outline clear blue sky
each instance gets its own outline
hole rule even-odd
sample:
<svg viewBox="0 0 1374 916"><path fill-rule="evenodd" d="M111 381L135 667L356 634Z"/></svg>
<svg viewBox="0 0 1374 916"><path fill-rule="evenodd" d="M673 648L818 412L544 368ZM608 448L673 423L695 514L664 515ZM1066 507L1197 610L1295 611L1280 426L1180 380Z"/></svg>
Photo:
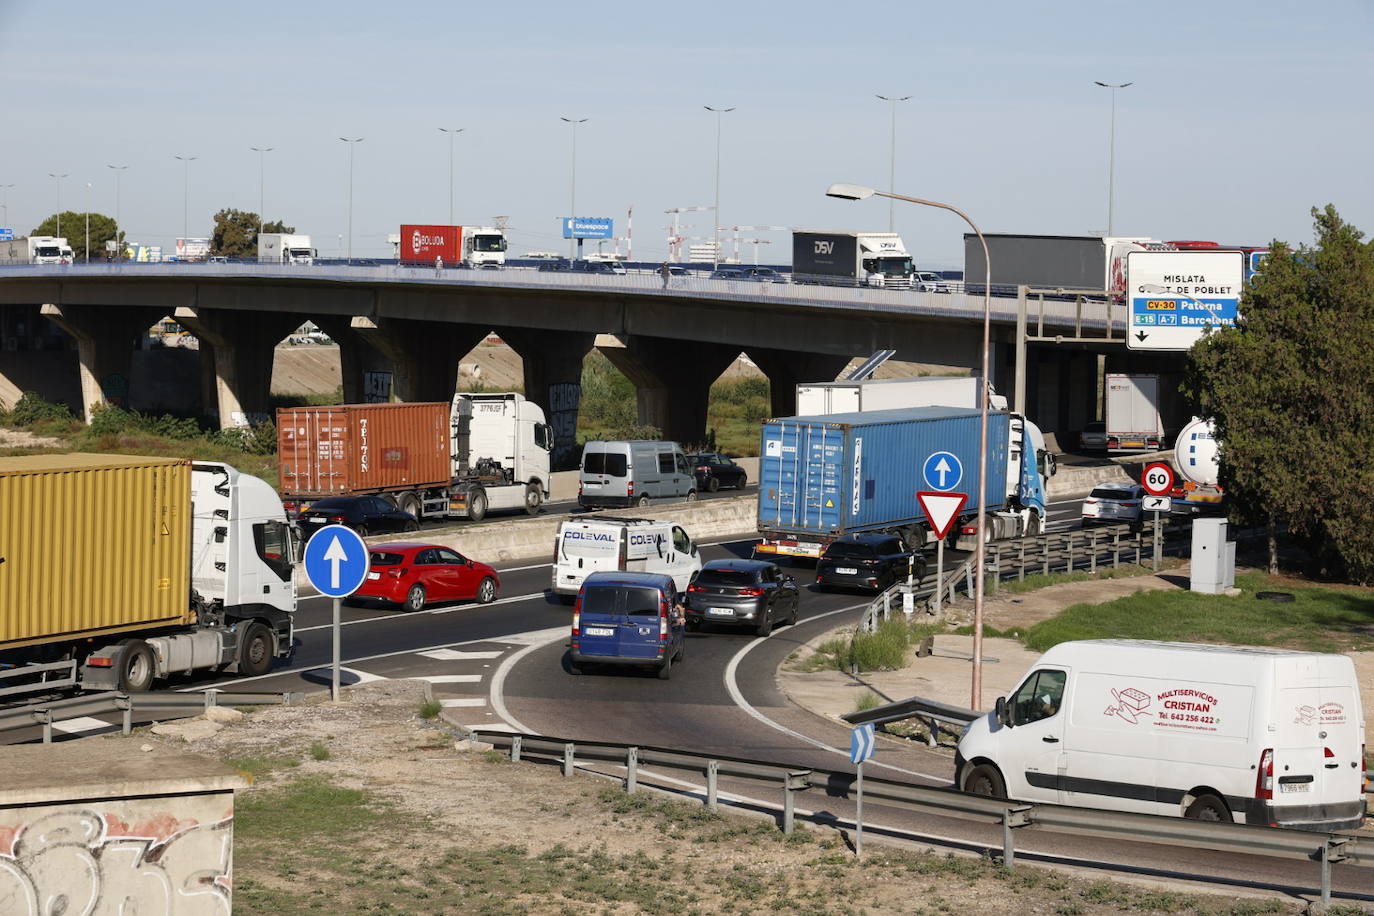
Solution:
<svg viewBox="0 0 1374 916"><path fill-rule="evenodd" d="M208 235L213 212L225 206L258 211L260 158L249 147L276 147L266 158L266 213L311 234L324 255L336 252L347 221L348 159L340 136L355 137L353 245L355 255L386 256L386 237L403 222L447 222L450 143L437 127L458 127L455 221L474 225L509 216L513 251L566 250L556 222L570 208L570 129L559 116L589 118L578 130L577 215L615 217L618 234L632 205L636 259L663 258L667 208L712 203L716 119L702 105L736 106L724 119L721 194L722 224L886 230L887 201L848 203L822 197L833 180L886 186L889 166L889 107L873 94L914 96L897 107L897 190L958 205L988 232L1089 234L1106 230L1109 94L1092 81L1135 83L1117 94L1115 234L1246 243L1311 240L1310 206L1334 203L1348 220L1374 233L1369 86L1374 4L1367 0L1298 4L1239 2L896 4L605 3L305 2L225 6L186 2L39 4L0 0L0 55L7 84L0 179L11 225L24 234L56 210L60 172L62 209L92 210L114 214L114 164L123 165L121 219L131 241L169 246L183 231L183 156L190 156L189 235ZM896 224L921 267L961 267L963 224L949 213L898 204ZM786 234L769 233L763 261L790 261ZM710 214L692 214L690 234L709 234Z"/></svg>

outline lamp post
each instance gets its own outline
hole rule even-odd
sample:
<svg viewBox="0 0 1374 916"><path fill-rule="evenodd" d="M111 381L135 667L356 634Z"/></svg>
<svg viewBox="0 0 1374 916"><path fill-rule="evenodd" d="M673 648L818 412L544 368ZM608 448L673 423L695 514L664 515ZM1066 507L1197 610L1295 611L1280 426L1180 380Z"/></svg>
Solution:
<svg viewBox="0 0 1374 916"><path fill-rule="evenodd" d="M719 254L720 242L719 231L721 220L719 207L720 191L721 136L722 126L722 115L736 109L734 107L726 108L717 108L710 106L702 106L707 110L717 115L716 145L715 152L715 179L714 184L715 198L713 218L713 269L719 266Z"/></svg>
<svg viewBox="0 0 1374 916"><path fill-rule="evenodd" d="M184 184L183 207L183 239L187 238L189 234L188 229L189 223L188 219L189 205L189 163L199 158L195 156L184 157L178 155L173 158L184 162Z"/></svg>
<svg viewBox="0 0 1374 916"><path fill-rule="evenodd" d="M1108 221L1107 236L1111 237L1114 233L1114 156L1115 134L1115 96L1118 89L1126 88L1134 83L1129 82L1121 84L1111 84L1099 81L1094 81L1097 86L1110 89L1111 98L1111 114L1109 136L1109 184L1108 207Z"/></svg>
<svg viewBox="0 0 1374 916"><path fill-rule="evenodd" d="M106 165L110 169L115 170L116 176L115 238L116 246L115 260L122 260L124 250L121 238L120 213L120 196L122 172L127 169L128 165Z"/></svg>
<svg viewBox="0 0 1374 916"><path fill-rule="evenodd" d="M456 134L462 132L463 128L440 128L438 130L448 135L449 143L449 214L448 219L449 225L454 225L454 141Z"/></svg>
<svg viewBox="0 0 1374 916"><path fill-rule="evenodd" d="M85 226L84 263L89 264L90 226L90 203L92 183L87 181L86 186L87 193L86 195Z"/></svg>
<svg viewBox="0 0 1374 916"><path fill-rule="evenodd" d="M895 148L896 114L896 103L908 100L912 97L887 97L878 93L877 98L891 103L891 140L889 193L895 193ZM889 201L889 232L895 232L895 199Z"/></svg>
<svg viewBox="0 0 1374 916"><path fill-rule="evenodd" d="M7 191L17 185L11 184L0 185L0 211L3 211L3 223L7 228L9 224L8 216L7 197Z"/></svg>
<svg viewBox="0 0 1374 916"><path fill-rule="evenodd" d="M352 138L340 137L339 139L347 144L349 156L347 223L347 262L351 264L352 256L352 226L353 204L353 176L354 150L357 143L365 138Z"/></svg>
<svg viewBox="0 0 1374 916"><path fill-rule="evenodd" d="M260 199L259 222L259 235L264 230L266 222L265 213L265 201L264 190L265 182L264 178L265 170L265 153L275 150L271 147L263 148L251 147L250 150L259 153L260 167Z"/></svg>
<svg viewBox="0 0 1374 916"><path fill-rule="evenodd" d="M560 120L572 125L571 183L570 211L569 216L574 222L575 229L576 209L576 175L577 125L587 122L588 118L574 119L560 116ZM570 259L575 258L577 241L575 237L570 240ZM575 231L569 235L575 236Z"/></svg>
<svg viewBox="0 0 1374 916"><path fill-rule="evenodd" d="M68 177L68 173L48 173L50 177L56 179L57 195L57 202L56 225L55 236L61 237L61 226L60 222L61 216L61 179Z"/></svg>
<svg viewBox="0 0 1374 916"><path fill-rule="evenodd" d="M951 205L882 191L847 183L836 183L827 188L827 196L850 200L859 200L877 196L948 210L960 216L978 236L983 248L985 263L982 342L982 392L980 402L980 439L977 480L977 545L975 552L974 638L971 695L971 707L978 710L981 706L981 670L982 662L985 546L985 510L988 434L990 335L990 257L984 236L973 221L964 213Z"/></svg>

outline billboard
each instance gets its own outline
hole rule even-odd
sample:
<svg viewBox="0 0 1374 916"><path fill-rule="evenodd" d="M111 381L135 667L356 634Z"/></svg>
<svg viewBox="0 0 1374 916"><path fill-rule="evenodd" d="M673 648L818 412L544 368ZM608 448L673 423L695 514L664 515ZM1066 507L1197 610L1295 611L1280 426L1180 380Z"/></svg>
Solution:
<svg viewBox="0 0 1374 916"><path fill-rule="evenodd" d="M195 261L204 260L208 257L211 243L211 238L177 238L175 244L177 260Z"/></svg>
<svg viewBox="0 0 1374 916"><path fill-rule="evenodd" d="M1244 277L1246 257L1241 251L1133 251L1128 254L1126 270L1129 304L1128 348L1143 350L1187 350L1210 328L1235 325L1238 314L1238 302Z"/></svg>
<svg viewBox="0 0 1374 916"><path fill-rule="evenodd" d="M424 225L402 225L400 233L400 249L399 258L402 263L424 264L433 265L438 257L446 263L456 265L461 261L462 226Z"/></svg>
<svg viewBox="0 0 1374 916"><path fill-rule="evenodd" d="M607 218L568 217L563 219L563 238L602 239L610 239L614 237L613 224L613 219Z"/></svg>

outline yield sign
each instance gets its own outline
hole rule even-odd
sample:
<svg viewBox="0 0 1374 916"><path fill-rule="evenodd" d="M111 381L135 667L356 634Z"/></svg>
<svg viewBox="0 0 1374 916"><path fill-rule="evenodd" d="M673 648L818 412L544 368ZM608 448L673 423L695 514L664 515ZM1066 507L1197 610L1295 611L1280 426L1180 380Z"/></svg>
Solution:
<svg viewBox="0 0 1374 916"><path fill-rule="evenodd" d="M944 539L951 528L960 511L968 500L968 495L964 493L957 493L926 491L918 491L916 495L925 513L933 533L937 539Z"/></svg>

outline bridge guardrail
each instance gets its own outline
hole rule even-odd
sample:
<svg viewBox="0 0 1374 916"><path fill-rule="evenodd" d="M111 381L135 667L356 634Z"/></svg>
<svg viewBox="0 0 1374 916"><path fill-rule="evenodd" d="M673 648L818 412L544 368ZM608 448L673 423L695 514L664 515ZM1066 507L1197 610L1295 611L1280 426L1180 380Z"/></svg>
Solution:
<svg viewBox="0 0 1374 916"><path fill-rule="evenodd" d="M140 692L128 693L113 691L74 697L35 701L24 705L0 710L0 732L41 725L43 729L42 743L51 743L53 724L72 718L103 715L119 712L123 714L122 733L131 733L133 715L138 708L181 709L207 709L213 706L272 705L298 703L303 696L301 692L255 693L231 691L210 688L202 691L182 692Z"/></svg>

